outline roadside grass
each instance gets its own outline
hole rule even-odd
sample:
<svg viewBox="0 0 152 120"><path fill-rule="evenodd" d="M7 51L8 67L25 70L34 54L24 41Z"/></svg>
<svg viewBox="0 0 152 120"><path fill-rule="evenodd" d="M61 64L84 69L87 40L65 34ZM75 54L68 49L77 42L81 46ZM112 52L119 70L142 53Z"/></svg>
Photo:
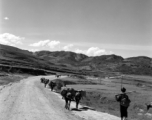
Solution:
<svg viewBox="0 0 152 120"><path fill-rule="evenodd" d="M22 79L29 77L31 75L25 74L13 74L5 73L1 73L0 76L0 85L4 85L8 84L12 82L17 82L21 80Z"/></svg>

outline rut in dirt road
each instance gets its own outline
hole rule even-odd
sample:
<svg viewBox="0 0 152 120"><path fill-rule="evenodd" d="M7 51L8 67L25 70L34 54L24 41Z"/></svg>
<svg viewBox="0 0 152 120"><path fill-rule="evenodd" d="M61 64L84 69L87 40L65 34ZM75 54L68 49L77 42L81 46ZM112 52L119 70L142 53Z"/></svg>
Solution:
<svg viewBox="0 0 152 120"><path fill-rule="evenodd" d="M119 120L120 118L107 114L89 110L87 111L80 111L82 112L74 111L69 111L65 109L64 108L64 101L60 98L61 96L53 92L52 92L46 88L41 84L40 83L40 78L42 77L38 76L40 77L31 77L27 79L21 80L21 81L17 83L13 83L12 85L6 87L0 91L0 120L80 120L84 119L89 120ZM48 78L55 79L55 78L56 77L52 76ZM75 107L75 103L74 105L72 102L71 107Z"/></svg>

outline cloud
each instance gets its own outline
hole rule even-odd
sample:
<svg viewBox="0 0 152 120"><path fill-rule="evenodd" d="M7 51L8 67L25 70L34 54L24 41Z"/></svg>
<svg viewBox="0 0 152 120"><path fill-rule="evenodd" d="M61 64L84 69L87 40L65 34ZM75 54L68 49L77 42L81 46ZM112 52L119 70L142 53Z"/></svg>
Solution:
<svg viewBox="0 0 152 120"><path fill-rule="evenodd" d="M77 49L73 52L79 53L86 54L86 51L84 50Z"/></svg>
<svg viewBox="0 0 152 120"><path fill-rule="evenodd" d="M98 56L104 54L106 52L105 49L101 49L97 47L92 47L88 49L86 53L87 55L92 56Z"/></svg>
<svg viewBox="0 0 152 120"><path fill-rule="evenodd" d="M71 44L67 44L69 45L63 47L63 50L67 51L71 50L69 49L71 48L75 45Z"/></svg>
<svg viewBox="0 0 152 120"><path fill-rule="evenodd" d="M31 49L28 51L34 52L39 51L39 49Z"/></svg>
<svg viewBox="0 0 152 120"><path fill-rule="evenodd" d="M22 44L21 40L25 39L25 38L13 35L14 34L6 33L2 33L4 34L0 34L0 44L2 44L14 46L18 44Z"/></svg>
<svg viewBox="0 0 152 120"><path fill-rule="evenodd" d="M43 40L45 41L40 41L36 43L30 44L30 46L37 47L43 46L47 45L50 41L51 40Z"/></svg>
<svg viewBox="0 0 152 120"><path fill-rule="evenodd" d="M9 18L8 17L4 17L5 20L9 20Z"/></svg>
<svg viewBox="0 0 152 120"><path fill-rule="evenodd" d="M76 53L80 53L85 54L89 56L97 56L109 54L113 54L113 52L112 51L108 52L104 49L101 49L97 47L90 47L89 49L85 50L76 49L75 51Z"/></svg>
<svg viewBox="0 0 152 120"><path fill-rule="evenodd" d="M42 40L44 41L40 41L36 43L30 44L29 46L37 47L50 46L48 47L53 48L59 44L60 44L60 41L52 40L54 41L46 40Z"/></svg>
<svg viewBox="0 0 152 120"><path fill-rule="evenodd" d="M50 41L48 44L49 47L52 48L53 48L60 44L60 41L57 41L53 40L55 41Z"/></svg>

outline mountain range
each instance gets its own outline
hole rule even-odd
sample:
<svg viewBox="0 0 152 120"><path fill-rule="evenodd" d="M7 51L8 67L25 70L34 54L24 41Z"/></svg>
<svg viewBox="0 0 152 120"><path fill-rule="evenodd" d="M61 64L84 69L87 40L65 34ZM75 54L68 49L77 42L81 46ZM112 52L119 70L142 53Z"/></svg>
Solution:
<svg viewBox="0 0 152 120"><path fill-rule="evenodd" d="M96 73L101 74L111 72L127 74L146 75L152 75L152 58L144 56L140 56L134 57L124 58L120 56L112 54L113 55L107 55L95 56L89 57L89 56L68 51L43 51L31 52L27 50L22 50L18 48L10 46L0 44L0 65L2 66L6 65L9 66L24 67L47 70L54 71L60 71L84 73Z"/></svg>

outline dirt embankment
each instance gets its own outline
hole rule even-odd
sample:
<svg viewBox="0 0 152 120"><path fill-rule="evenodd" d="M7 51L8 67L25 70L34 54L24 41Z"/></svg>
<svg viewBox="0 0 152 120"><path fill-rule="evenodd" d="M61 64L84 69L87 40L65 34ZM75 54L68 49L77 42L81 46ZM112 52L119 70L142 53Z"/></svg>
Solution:
<svg viewBox="0 0 152 120"><path fill-rule="evenodd" d="M21 82L11 84L7 86L0 91L0 120L83 120L81 119L90 120L119 120L120 118L110 115L106 113L102 113L95 111L90 110L80 111L69 111L65 109L64 108L64 101L62 100L60 95L50 91L48 88L44 88L43 84L40 84L40 77L30 77L30 78L19 81ZM71 108L75 108L75 103L71 103ZM54 79L54 75L50 78Z"/></svg>

